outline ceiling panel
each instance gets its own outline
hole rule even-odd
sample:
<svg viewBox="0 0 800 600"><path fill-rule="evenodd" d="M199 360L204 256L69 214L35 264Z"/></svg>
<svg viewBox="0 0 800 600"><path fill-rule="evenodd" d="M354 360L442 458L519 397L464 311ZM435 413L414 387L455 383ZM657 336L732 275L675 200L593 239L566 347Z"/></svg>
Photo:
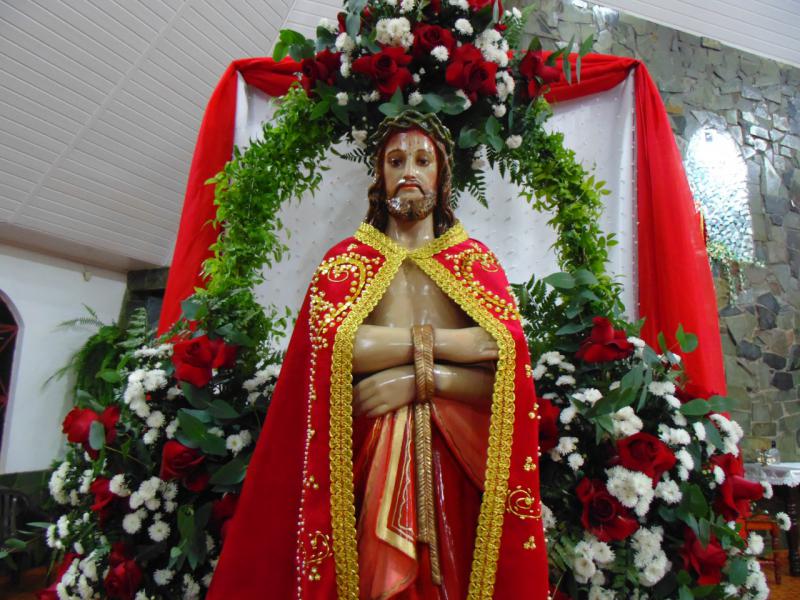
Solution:
<svg viewBox="0 0 800 600"><path fill-rule="evenodd" d="M120 268L168 264L181 212L182 198L197 133L206 103L225 67L236 58L268 55L280 29L288 26L312 37L320 17L334 19L342 0L49 0L0 0L0 169L0 236L82 260ZM800 64L800 0L607 0L603 4L795 64Z"/></svg>

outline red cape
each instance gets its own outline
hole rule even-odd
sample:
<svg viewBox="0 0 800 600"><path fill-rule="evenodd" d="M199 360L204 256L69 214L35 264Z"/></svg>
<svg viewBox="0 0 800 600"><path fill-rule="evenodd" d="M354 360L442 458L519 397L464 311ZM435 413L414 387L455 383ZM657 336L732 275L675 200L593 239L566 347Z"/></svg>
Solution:
<svg viewBox="0 0 800 600"><path fill-rule="evenodd" d="M412 260L454 301L497 341L499 348L485 476L468 592L469 599L544 600L548 597L548 571L539 492L537 405L528 350L509 283L495 256L482 244L468 237L459 223L428 245L410 252L368 224L362 224L356 235L331 248L314 275L295 327L268 415L248 471L238 508L232 522L207 599L212 600L278 598L359 599L359 579L353 475L352 360L355 331L379 302L404 259Z"/></svg>

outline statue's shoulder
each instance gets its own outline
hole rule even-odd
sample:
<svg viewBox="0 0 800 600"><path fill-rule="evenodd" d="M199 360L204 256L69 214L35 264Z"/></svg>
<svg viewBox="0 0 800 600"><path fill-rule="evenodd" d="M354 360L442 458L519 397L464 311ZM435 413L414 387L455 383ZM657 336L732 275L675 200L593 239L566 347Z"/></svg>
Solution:
<svg viewBox="0 0 800 600"><path fill-rule="evenodd" d="M354 235L344 239L330 247L323 257L321 262L327 262L340 256L349 255L359 255L371 257L375 254L375 250L370 246L359 240Z"/></svg>

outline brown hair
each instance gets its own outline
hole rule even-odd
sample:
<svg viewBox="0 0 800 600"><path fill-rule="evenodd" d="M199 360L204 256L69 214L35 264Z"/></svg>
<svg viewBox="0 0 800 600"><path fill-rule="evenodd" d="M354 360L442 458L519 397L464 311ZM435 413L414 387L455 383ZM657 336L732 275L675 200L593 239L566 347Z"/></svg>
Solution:
<svg viewBox="0 0 800 600"><path fill-rule="evenodd" d="M398 125L387 130L380 141L375 154L374 168L375 178L368 190L369 208L364 221L384 232L388 222L388 210L386 205L385 180L383 169L386 148L390 139L394 134L402 131L419 130L431 139L435 146L438 169L437 180L437 200L433 211L434 227L434 235L438 237L448 230L455 222L455 216L452 209L450 200L452 189L452 176L451 165L445 144L435 135L418 126L405 127Z"/></svg>

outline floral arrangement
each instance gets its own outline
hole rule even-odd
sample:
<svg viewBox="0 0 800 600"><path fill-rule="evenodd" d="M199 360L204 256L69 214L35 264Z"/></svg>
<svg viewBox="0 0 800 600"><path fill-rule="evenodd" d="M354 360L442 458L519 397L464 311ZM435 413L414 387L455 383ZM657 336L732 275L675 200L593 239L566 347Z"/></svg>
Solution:
<svg viewBox="0 0 800 600"><path fill-rule="evenodd" d="M569 60L556 67L556 60L570 50L574 41L554 52L544 53L538 39L526 50L517 48L525 21L534 7L501 11L501 3L490 0L348 0L336 23L324 19L317 28L315 41L306 39L301 33L283 29L272 56L278 60L289 54L301 63L301 86L316 102L314 116L333 114L346 138L361 148L368 144L369 136L386 116L394 116L406 108L435 113L451 131L457 143L454 190L468 190L485 203L482 172L481 147L486 147L492 162L502 154L522 146L525 113L531 101L540 96L548 84L560 80L563 68L569 80L572 76ZM348 155L368 163L369 151ZM585 55L592 43L591 37L580 48Z"/></svg>
<svg viewBox="0 0 800 600"><path fill-rule="evenodd" d="M111 350L99 366L79 361L75 405L63 423L69 451L53 472L49 489L60 514L56 524L44 525L57 569L53 585L39 592L39 598L144 600L154 598L200 598L207 589L281 363L274 344L287 325L287 317L263 309L251 291L262 279L262 269L283 257L278 212L283 202L318 188L325 152L343 137L358 146L348 157L369 163L369 136L383 118L409 107L439 114L457 141L455 186L486 203L481 172L482 153L522 189L522 195L535 209L552 211L551 224L560 235L554 247L564 273L514 287L526 325L541 404L542 463L553 589L574 598L764 597L764 579L753 556L759 552L759 537L744 541L731 525L766 489L743 479L736 445L742 431L724 416L724 398L693 398L682 379L678 349L653 350L634 337L638 328L620 319L619 285L605 273L608 248L616 242L598 228L604 185L588 175L559 135L543 128L550 112L541 92L564 71L570 79L570 61L556 62L573 44L546 55L536 42L526 50L515 50L528 12L498 10L491 0L350 0L336 23L321 22L314 42L293 31L281 31L274 57L290 55L301 62L298 85L287 93L261 139L233 158L216 178L217 223L223 230L204 269L208 284L183 304L183 318L159 340L139 321L126 332L104 332L103 347ZM680 330L681 351L690 352L697 341Z"/></svg>
<svg viewBox="0 0 800 600"><path fill-rule="evenodd" d="M563 320L563 311L584 308L589 272L579 271L572 274L560 273L546 279L557 291L547 292L540 281L516 287L531 344L540 344L542 327L550 333L550 350L540 353L532 371L540 401L540 464L542 481L543 515L548 541L551 577L563 595L594 599L692 597L764 599L769 592L757 558L764 550L764 540L755 532L743 540L739 520L751 515L751 502L773 495L769 484L746 481L738 447L744 431L724 414L730 405L724 397L696 398L681 371L681 355L696 350L697 338L679 329L675 336L680 348L668 348L662 334L659 353L636 336L638 325L622 322L620 329L605 316L595 316L589 334L570 335L570 323ZM784 530L789 528L789 517L783 512L777 518Z"/></svg>

